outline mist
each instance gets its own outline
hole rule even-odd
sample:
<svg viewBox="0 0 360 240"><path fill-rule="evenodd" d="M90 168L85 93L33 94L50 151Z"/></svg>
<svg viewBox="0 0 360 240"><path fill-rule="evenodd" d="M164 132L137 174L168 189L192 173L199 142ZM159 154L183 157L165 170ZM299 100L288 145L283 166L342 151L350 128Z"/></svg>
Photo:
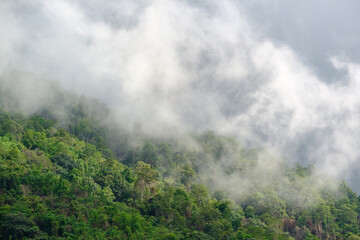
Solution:
<svg viewBox="0 0 360 240"><path fill-rule="evenodd" d="M166 1L162 0L144 1L73 1L57 0L47 1L33 0L24 2L5 0L0 2L0 76L2 88L12 89L23 108L30 112L40 108L52 95L50 89L42 87L40 79L51 80L70 91L99 99L111 109L111 119L118 124L130 128L139 123L146 132L153 134L170 134L211 129L221 134L234 136L248 147L264 146L275 151L291 163L315 164L319 170L339 179L346 179L355 190L359 193L358 176L360 151L357 145L360 139L360 84L360 59L355 44L359 39L359 32L355 27L358 16L345 13L359 5L353 1L347 1L341 11L335 15L329 14L337 8L336 4L323 12L320 3L314 3L316 12L311 13L304 3L291 6L272 0L272 12L265 14L270 4L260 0L250 3L239 1ZM30 86L25 83L30 81L29 76L40 85ZM298 9L299 15L293 18L290 13ZM14 72L21 83L14 84ZM286 13L284 18L276 17L278 13ZM322 21L316 21L315 14L321 17ZM327 25L337 23L333 30ZM349 27L342 32L345 23Z"/></svg>

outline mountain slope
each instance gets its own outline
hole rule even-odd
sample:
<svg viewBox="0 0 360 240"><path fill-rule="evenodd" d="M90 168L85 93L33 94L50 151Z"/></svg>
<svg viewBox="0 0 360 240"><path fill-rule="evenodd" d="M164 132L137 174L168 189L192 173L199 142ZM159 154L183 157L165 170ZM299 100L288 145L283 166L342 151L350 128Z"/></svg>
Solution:
<svg viewBox="0 0 360 240"><path fill-rule="evenodd" d="M54 120L32 115L27 117L2 111L0 115L0 223L1 238L10 239L207 239L360 239L358 222L360 206L358 196L341 181L338 191L312 184L312 169L298 165L291 167L280 160L278 171L267 176L258 167L262 159L260 150L245 150L234 138L218 136L211 132L193 135L194 148L188 148L177 140L165 140L143 137L143 143L133 147L125 145L120 154L113 154L109 146L115 146L107 141L107 132L93 119L85 114L78 114L72 122L80 125L65 126ZM216 183L220 171L229 181L237 178L239 188L250 186L239 195L231 194L230 183ZM59 126L66 127L70 133Z"/></svg>

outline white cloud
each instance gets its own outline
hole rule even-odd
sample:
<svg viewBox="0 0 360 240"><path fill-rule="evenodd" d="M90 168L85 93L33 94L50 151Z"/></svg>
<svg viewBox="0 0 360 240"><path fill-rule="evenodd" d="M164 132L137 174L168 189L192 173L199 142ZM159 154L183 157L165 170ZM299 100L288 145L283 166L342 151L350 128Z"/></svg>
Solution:
<svg viewBox="0 0 360 240"><path fill-rule="evenodd" d="M359 121L360 105L359 92L360 68L357 64L332 58L335 67L348 73L346 77L332 83L326 83L313 71L314 67L306 64L292 48L263 35L247 21L241 6L233 1L210 1L203 6L183 1L170 1L158 0L135 3L130 1L82 1L53 0L49 1L15 2L3 0L0 4L0 29L2 37L0 41L0 72L2 76L10 69L18 69L32 72L42 77L59 81L67 88L99 98L117 111L116 115L124 123L142 122L144 127L150 131L164 132L164 128L175 127L188 130L212 128L220 132L238 136L242 140L253 145L264 144L274 148L290 159L316 163L334 176L343 177L358 160L360 153L356 145L360 135Z"/></svg>

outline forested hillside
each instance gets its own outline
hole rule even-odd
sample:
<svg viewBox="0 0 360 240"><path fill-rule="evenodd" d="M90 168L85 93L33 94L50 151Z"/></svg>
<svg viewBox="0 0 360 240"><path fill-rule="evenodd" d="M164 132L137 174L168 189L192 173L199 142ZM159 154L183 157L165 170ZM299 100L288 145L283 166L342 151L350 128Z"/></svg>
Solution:
<svg viewBox="0 0 360 240"><path fill-rule="evenodd" d="M276 172L264 171L268 166L259 167L264 158L273 158L259 149L244 149L236 139L209 132L190 134L191 143L185 143L178 139L164 139L112 129L102 125L91 113L92 108L80 101L67 109L67 120L61 121L48 110L40 111L36 114L26 115L3 109L0 114L0 239L7 239L360 239L359 219L360 207L359 197L343 182L336 183L336 188L315 184L312 167L290 166L283 160L277 160Z"/></svg>

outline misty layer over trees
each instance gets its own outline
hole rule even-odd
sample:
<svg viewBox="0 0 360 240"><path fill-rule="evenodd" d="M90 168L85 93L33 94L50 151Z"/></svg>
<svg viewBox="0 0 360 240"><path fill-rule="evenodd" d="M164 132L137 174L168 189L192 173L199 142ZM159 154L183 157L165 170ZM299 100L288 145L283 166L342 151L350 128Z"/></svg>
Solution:
<svg viewBox="0 0 360 240"><path fill-rule="evenodd" d="M68 92L55 83L39 80L34 87L47 90L53 99L32 108L27 107L28 101L21 102L9 87L14 86L2 78L0 94L0 205L0 236L4 239L247 239L359 239L360 200L358 196L344 183L319 174L312 166L304 167L298 164L290 167L284 159L265 149L246 149L233 137L221 136L209 131L169 137L150 135L143 131L139 126L131 130L111 123L108 118L112 115L105 105L96 100ZM31 77L23 73L14 73L12 83L20 82L23 87L20 79L25 76L31 83Z"/></svg>
<svg viewBox="0 0 360 240"><path fill-rule="evenodd" d="M130 128L140 122L144 131L157 135L172 135L184 132L211 129L224 135L236 136L247 147L265 146L278 152L290 161L316 165L322 171L339 179L346 179L355 190L360 192L358 174L352 170L360 168L360 150L357 145L360 140L360 123L358 119L360 106L359 61L358 41L359 4L358 0L348 0L344 3L333 0L320 0L315 3L309 0L291 2L255 0L251 1L215 0L196 1L180 0L171 1L161 0L144 1L116 0L81 0L23 1L1 0L0 5L0 75L4 78L14 72L31 73L36 78L50 79L75 92L99 99L112 109L112 120ZM51 100L52 96L48 92L25 83L20 89L27 111ZM31 96L35 91L39 97Z"/></svg>

